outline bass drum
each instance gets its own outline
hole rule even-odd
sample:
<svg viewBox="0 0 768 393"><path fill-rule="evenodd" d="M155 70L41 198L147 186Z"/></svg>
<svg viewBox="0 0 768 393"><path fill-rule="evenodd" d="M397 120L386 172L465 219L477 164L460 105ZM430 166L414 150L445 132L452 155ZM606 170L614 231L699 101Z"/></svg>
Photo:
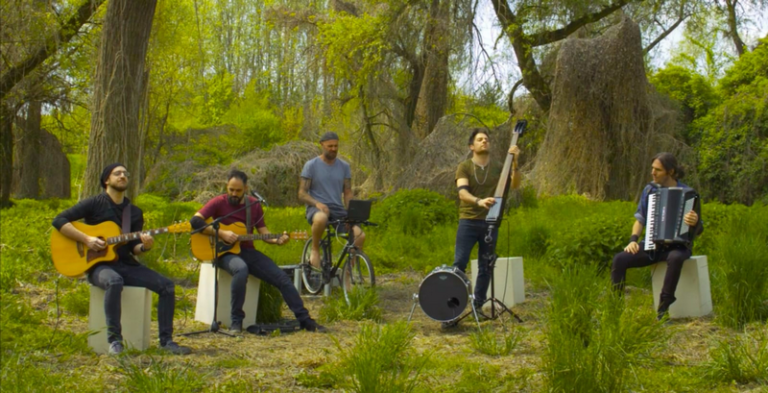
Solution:
<svg viewBox="0 0 768 393"><path fill-rule="evenodd" d="M420 306L426 315L434 320L442 322L449 322L459 318L466 307L470 298L470 281L462 271L455 267L443 265L434 269L431 273L424 278L419 287L418 300Z"/></svg>

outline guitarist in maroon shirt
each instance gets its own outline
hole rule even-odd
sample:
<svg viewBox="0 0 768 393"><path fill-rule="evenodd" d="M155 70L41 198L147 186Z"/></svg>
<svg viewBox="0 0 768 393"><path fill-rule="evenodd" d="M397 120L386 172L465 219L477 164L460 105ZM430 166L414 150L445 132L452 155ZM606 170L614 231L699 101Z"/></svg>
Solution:
<svg viewBox="0 0 768 393"><path fill-rule="evenodd" d="M231 332L238 333L242 331L242 322L245 316L243 309L245 298L248 273L278 288L287 304L298 320L302 329L309 331L326 331L324 327L316 323L310 316L299 294L287 274L275 264L273 260L253 247L253 241L240 241L240 254L227 253L219 257L219 266L232 275L231 292ZM206 224L205 220L209 218L215 219L234 212L234 214L222 220L221 224L247 223L247 214L245 209L238 211L245 203L245 198L249 198L251 214L251 226L256 228L259 234L266 235L270 233L265 224L263 210L258 200L247 195L247 177L244 172L234 169L228 174L227 193L213 198L190 220L191 226L197 230ZM223 243L231 244L238 241L238 234L232 231L221 229L218 234ZM285 244L288 240L288 234L275 239L264 239L265 242L278 245ZM213 236L215 231L208 226L202 233Z"/></svg>

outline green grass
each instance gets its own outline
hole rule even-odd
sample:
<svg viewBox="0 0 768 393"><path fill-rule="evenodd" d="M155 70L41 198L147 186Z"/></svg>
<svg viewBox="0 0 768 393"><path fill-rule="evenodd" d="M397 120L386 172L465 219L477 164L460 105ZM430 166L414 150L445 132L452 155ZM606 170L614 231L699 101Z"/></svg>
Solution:
<svg viewBox="0 0 768 393"><path fill-rule="evenodd" d="M325 298L323 306L320 311L320 318L326 322L333 322L343 320L353 320L357 321L368 320L379 322L382 320L382 310L378 305L379 301L378 294L375 287L370 289L358 286L354 288L349 297L349 304L341 293Z"/></svg>
<svg viewBox="0 0 768 393"><path fill-rule="evenodd" d="M489 356L497 357L510 355L522 339L521 329L513 328L509 331L504 331L500 333L501 338L500 340L497 334L492 327L485 327L470 333L470 340L473 347L479 352Z"/></svg>
<svg viewBox="0 0 768 393"><path fill-rule="evenodd" d="M746 332L732 340L720 340L715 347L710 350L710 359L704 367L706 377L723 382L735 382L741 384L754 382L766 385L768 381L768 330L764 324L758 326L758 330L752 333Z"/></svg>

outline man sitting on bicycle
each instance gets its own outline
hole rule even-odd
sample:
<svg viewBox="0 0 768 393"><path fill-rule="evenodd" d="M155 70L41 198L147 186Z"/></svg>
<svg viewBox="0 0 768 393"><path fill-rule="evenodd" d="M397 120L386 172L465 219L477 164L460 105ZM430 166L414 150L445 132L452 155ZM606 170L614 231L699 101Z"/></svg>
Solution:
<svg viewBox="0 0 768 393"><path fill-rule="evenodd" d="M339 219L347 216L346 208L352 198L350 164L337 157L339 142L338 134L331 132L326 132L320 139L322 154L306 162L302 170L298 195L300 201L306 204L306 218L312 226L312 248L310 258L311 264L316 267L320 267L320 259L319 244L329 219ZM365 239L365 235L359 226L355 225L353 229L354 239L354 245L361 251ZM339 228L340 232L345 229Z"/></svg>

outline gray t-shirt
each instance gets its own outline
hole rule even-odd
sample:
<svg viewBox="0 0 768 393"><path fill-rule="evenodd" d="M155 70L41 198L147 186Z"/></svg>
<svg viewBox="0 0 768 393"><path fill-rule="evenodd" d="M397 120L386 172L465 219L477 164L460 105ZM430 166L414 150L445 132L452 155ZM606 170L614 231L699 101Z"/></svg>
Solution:
<svg viewBox="0 0 768 393"><path fill-rule="evenodd" d="M337 207L343 209L344 205L342 199L342 195L344 188L344 179L351 179L351 171L348 163L337 157L332 165L326 164L320 157L316 157L306 162L300 176L303 178L311 180L309 191L309 195L314 199L329 206L329 208Z"/></svg>

